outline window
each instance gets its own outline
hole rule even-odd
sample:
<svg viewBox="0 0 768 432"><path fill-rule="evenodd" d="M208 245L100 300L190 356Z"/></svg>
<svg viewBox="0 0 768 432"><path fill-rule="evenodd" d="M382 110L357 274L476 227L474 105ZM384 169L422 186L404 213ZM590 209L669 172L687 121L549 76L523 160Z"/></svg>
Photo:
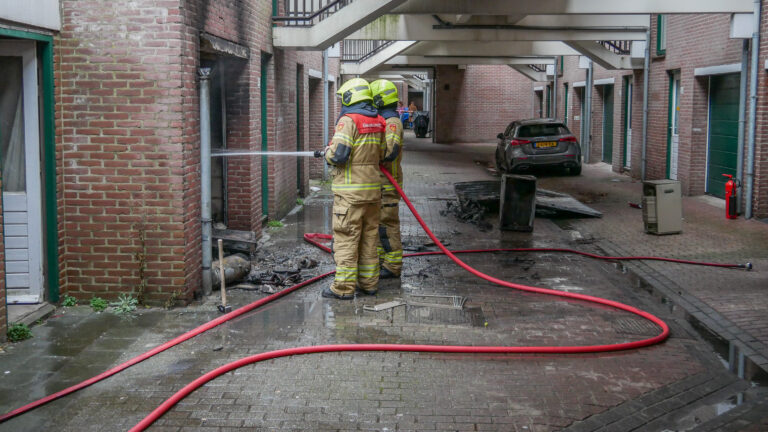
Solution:
<svg viewBox="0 0 768 432"><path fill-rule="evenodd" d="M510 124L505 131L504 135L506 136L510 136L512 131L512 130L516 124L516 123L512 122L514 123L510 123Z"/></svg>
<svg viewBox="0 0 768 432"><path fill-rule="evenodd" d="M659 14L657 17L656 54L656 56L664 56L666 53L667 19L668 20L667 15Z"/></svg>
<svg viewBox="0 0 768 432"><path fill-rule="evenodd" d="M553 136L565 135L570 133L568 129L563 124L537 124L520 126L517 136L528 138L532 137Z"/></svg>

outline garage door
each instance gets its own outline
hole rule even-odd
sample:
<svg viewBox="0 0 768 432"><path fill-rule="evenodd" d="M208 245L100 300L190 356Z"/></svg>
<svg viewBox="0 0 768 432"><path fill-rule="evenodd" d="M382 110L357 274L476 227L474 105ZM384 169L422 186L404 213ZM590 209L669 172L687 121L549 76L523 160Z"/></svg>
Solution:
<svg viewBox="0 0 768 432"><path fill-rule="evenodd" d="M724 185L727 180L722 174L736 175L737 157L738 111L739 101L739 74L727 74L710 77L710 104L709 141L707 159L707 180L706 189L707 193L723 198L725 194Z"/></svg>

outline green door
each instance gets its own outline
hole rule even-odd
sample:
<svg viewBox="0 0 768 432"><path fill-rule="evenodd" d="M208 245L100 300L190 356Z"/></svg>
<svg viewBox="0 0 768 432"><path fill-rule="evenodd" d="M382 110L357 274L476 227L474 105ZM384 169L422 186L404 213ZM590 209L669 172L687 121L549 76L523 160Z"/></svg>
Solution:
<svg viewBox="0 0 768 432"><path fill-rule="evenodd" d="M605 85L603 94L604 98L603 111L603 142L602 161L610 164L612 163L613 141L614 92L613 91L614 85Z"/></svg>
<svg viewBox="0 0 768 432"><path fill-rule="evenodd" d="M727 179L722 174L736 175L737 159L738 112L739 100L739 86L740 78L739 74L713 75L710 80L710 103L709 140L707 158L707 172L706 193L724 198L725 194L724 186Z"/></svg>
<svg viewBox="0 0 768 432"><path fill-rule="evenodd" d="M260 93L261 99L261 110L260 114L261 120L261 151L268 151L267 116L267 94L268 84L267 80L268 64L268 56L263 55L261 61ZM268 197L269 193L268 166L267 156L262 155L261 160L261 179L262 217L268 217Z"/></svg>
<svg viewBox="0 0 768 432"><path fill-rule="evenodd" d="M546 103L547 109L546 107L547 118L551 118L552 116L552 109L551 105L552 101L552 92L551 94L552 87L550 86L546 86Z"/></svg>
<svg viewBox="0 0 768 432"><path fill-rule="evenodd" d="M301 67L297 67L296 84L296 151L298 152L303 150L303 146L301 133L301 129L303 124L302 113L302 101L303 93L302 95L303 81L303 70ZM303 179L302 175L303 169L302 170L303 158L298 156L296 157L297 174L297 196L303 196Z"/></svg>

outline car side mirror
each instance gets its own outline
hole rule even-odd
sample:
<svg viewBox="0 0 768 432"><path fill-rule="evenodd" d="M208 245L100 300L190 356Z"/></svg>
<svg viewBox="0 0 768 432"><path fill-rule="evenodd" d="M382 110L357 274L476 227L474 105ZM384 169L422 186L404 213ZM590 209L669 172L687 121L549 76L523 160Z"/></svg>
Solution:
<svg viewBox="0 0 768 432"><path fill-rule="evenodd" d="M497 136L498 139L503 140L504 138L504 137L503 133L499 133Z"/></svg>

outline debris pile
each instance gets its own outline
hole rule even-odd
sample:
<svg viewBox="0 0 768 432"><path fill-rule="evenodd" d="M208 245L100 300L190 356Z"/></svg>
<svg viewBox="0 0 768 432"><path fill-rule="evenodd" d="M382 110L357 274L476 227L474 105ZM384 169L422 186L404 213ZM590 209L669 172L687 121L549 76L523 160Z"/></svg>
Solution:
<svg viewBox="0 0 768 432"><path fill-rule="evenodd" d="M462 222L469 223L476 225L481 232L486 232L492 229L492 225L485 220L487 208L474 199L465 199L460 201L446 201L446 210L441 210L440 215L445 216L452 215Z"/></svg>
<svg viewBox="0 0 768 432"><path fill-rule="evenodd" d="M263 272L253 269L246 278L247 282L259 285L286 286L291 286L301 281L301 270L278 270Z"/></svg>

